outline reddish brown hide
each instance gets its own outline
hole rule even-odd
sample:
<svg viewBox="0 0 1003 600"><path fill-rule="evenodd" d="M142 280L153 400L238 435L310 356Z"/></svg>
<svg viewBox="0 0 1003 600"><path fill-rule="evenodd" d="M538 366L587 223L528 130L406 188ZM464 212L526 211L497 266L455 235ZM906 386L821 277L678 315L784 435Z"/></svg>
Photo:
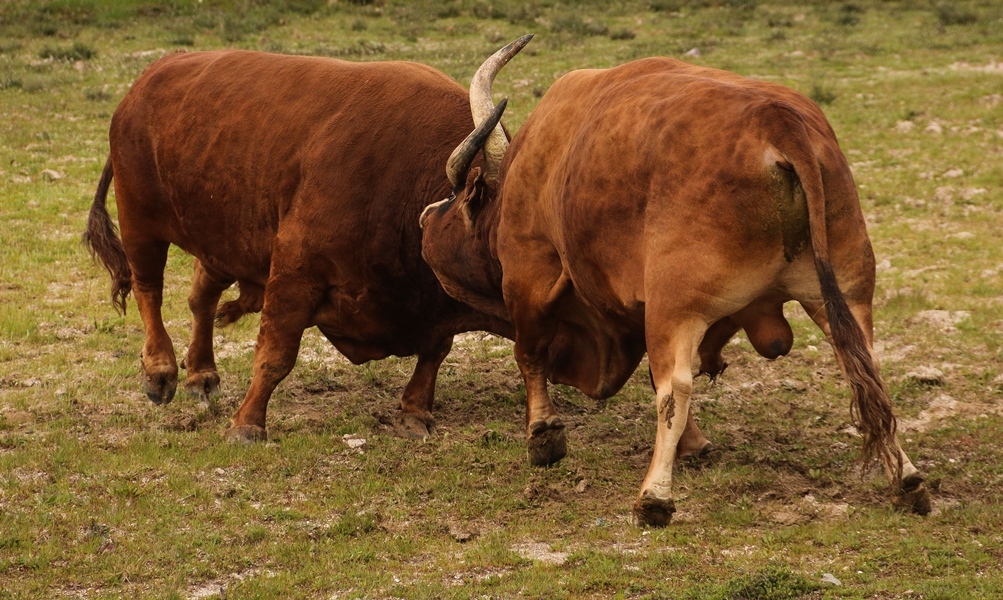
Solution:
<svg viewBox="0 0 1003 600"><path fill-rule="evenodd" d="M724 366L719 350L742 327L759 353L775 358L789 351L794 338L781 310L784 301L799 301L831 341L853 393L850 412L865 438L865 456L879 456L901 504L921 513L931 509L921 476L898 446L892 409L873 356L871 304L875 280L874 259L849 167L822 112L807 98L791 89L669 59L650 58L609 69L572 71L554 84L513 139L494 179L458 160L452 179L462 184L455 197L423 212L423 255L450 294L488 314L506 315L515 327L515 355L527 387L528 449L533 464L548 464L565 456L565 434L547 392L547 380L573 385L595 398L616 393L648 352L659 422L652 462L633 510L641 524L665 525L674 510L671 492L672 462L679 454L706 442L691 416L692 357L699 349L704 371L716 375Z"/></svg>
<svg viewBox="0 0 1003 600"><path fill-rule="evenodd" d="M147 333L141 359L147 394L157 404L172 400L179 375L174 350L161 318L163 274L170 243L197 257L190 304L193 316L192 337L185 361L187 390L205 396L220 384L212 349L213 321L222 292L236 281L242 294L218 311L220 323L230 323L247 312L262 311L251 385L227 435L247 442L266 438L266 407L272 391L294 366L304 329L315 325L351 362L360 363L393 355L418 355L417 367L402 396L400 426L405 435L427 436L437 373L456 333L477 329L508 333L509 325L481 314L447 296L421 258L417 217L425 205L446 195L450 187L442 171L448 155L473 127L466 89L430 67L406 62L362 63L241 51L172 54L152 64L132 86L111 120L109 158L94 200L85 239L112 274L114 300L124 311L126 295L133 292ZM105 196L114 178L121 242L105 208Z"/></svg>

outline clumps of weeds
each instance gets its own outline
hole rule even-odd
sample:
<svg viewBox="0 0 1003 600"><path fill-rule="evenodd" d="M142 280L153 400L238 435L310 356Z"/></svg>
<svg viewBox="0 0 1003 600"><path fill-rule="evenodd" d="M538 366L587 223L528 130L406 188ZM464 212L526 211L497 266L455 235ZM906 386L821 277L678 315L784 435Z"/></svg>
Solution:
<svg viewBox="0 0 1003 600"><path fill-rule="evenodd" d="M820 106L832 104L837 99L837 94L825 86L819 83L814 83L808 96Z"/></svg>
<svg viewBox="0 0 1003 600"><path fill-rule="evenodd" d="M45 59L51 59L59 61L74 62L84 60L88 60L97 56L97 51L81 42L75 42L71 48L55 48L45 47L39 53L39 57Z"/></svg>
<svg viewBox="0 0 1003 600"><path fill-rule="evenodd" d="M678 12L682 6L680 2L671 0L653 0L648 3L648 8L654 12Z"/></svg>
<svg viewBox="0 0 1003 600"><path fill-rule="evenodd" d="M580 36L599 36L608 34L608 28L604 23L590 19L582 19L577 13L555 17L550 26L551 31L558 33L562 32Z"/></svg>
<svg viewBox="0 0 1003 600"><path fill-rule="evenodd" d="M349 56L371 56L386 53L386 46L381 42L376 42L364 40L359 40L356 44L344 47L333 48L325 46L318 46L311 54L318 56L323 56L337 58Z"/></svg>
<svg viewBox="0 0 1003 600"><path fill-rule="evenodd" d="M630 40L636 38L636 33L628 28L622 28L610 32L609 37L613 40Z"/></svg>
<svg viewBox="0 0 1003 600"><path fill-rule="evenodd" d="M775 13L767 16L767 25L771 28L792 28L794 25L794 21L792 17L788 15L780 13Z"/></svg>
<svg viewBox="0 0 1003 600"><path fill-rule="evenodd" d="M485 2L476 2L471 9L474 16L480 19L503 19L507 16L505 11L501 8L493 4Z"/></svg>
<svg viewBox="0 0 1003 600"><path fill-rule="evenodd" d="M112 99L112 94L105 89L101 88L91 89L85 91L85 99L96 102L105 102Z"/></svg>
<svg viewBox="0 0 1003 600"><path fill-rule="evenodd" d="M795 600L822 589L821 584L793 571L788 567L770 565L752 574L743 576L733 579L726 584L722 594L714 597L729 600L763 599L778 600Z"/></svg>
<svg viewBox="0 0 1003 600"><path fill-rule="evenodd" d="M972 24L978 21L978 15L972 11L961 8L952 3L940 3L935 8L938 19L942 26L955 25L965 25Z"/></svg>
<svg viewBox="0 0 1003 600"><path fill-rule="evenodd" d="M865 11L862 7L854 3L846 3L840 8L839 15L836 20L838 24L845 26L853 26L859 24L860 20L860 15Z"/></svg>

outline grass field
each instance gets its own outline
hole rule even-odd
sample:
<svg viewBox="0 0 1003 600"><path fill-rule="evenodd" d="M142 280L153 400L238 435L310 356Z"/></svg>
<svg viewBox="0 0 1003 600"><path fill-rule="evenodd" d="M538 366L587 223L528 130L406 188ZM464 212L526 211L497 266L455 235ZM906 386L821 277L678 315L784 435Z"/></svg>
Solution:
<svg viewBox="0 0 1003 600"><path fill-rule="evenodd" d="M1003 5L991 0L808 2L681 0L590 2L235 0L7 0L0 10L0 598L471 598L1003 598L1003 64ZM554 394L568 425L569 456L552 468L536 469L526 462L522 384L508 341L477 333L459 337L439 376L436 434L424 442L396 438L388 424L415 361L404 357L353 367L314 330L307 332L297 366L274 394L269 408L269 443L246 447L227 444L221 435L249 384L257 317L216 332L223 393L207 407L181 395L166 407L154 407L142 394L138 358L144 334L133 302L124 318L113 310L106 271L91 261L79 239L108 148L107 128L116 105L145 66L168 51L235 47L363 60L407 59L427 63L465 84L489 52L529 31L537 37L498 77L495 97L508 96L507 126L515 132L554 79L573 68L610 66L645 56L666 55L788 85L810 95L825 111L852 166L879 265L875 306L877 350L896 405L903 445L933 487L934 512L926 518L894 512L878 473L860 474L859 439L849 424L849 393L822 335L798 309L788 311L797 338L791 355L773 362L760 358L742 336L725 349L728 371L714 385L701 378L694 395L700 425L720 450L705 462L677 464L675 519L667 529L640 529L630 521L630 507L650 459L656 418L644 364L624 390L603 404L562 386ZM180 358L189 329L190 257L174 251L168 265L164 315Z"/></svg>

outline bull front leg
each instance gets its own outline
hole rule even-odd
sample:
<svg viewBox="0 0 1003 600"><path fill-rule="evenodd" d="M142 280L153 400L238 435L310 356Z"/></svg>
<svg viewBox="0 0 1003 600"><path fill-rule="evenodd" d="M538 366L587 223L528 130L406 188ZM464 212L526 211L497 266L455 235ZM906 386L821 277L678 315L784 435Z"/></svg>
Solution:
<svg viewBox="0 0 1003 600"><path fill-rule="evenodd" d="M514 321L516 333L515 337L514 354L525 383L527 399L527 449L530 463L536 466L545 466L555 463L564 457L568 451L564 424L559 418L548 393L546 374L550 345L556 335L558 324L553 312L562 295L571 288L570 279L561 271L552 286L524 285L512 280L504 281L506 301Z"/></svg>
<svg viewBox="0 0 1003 600"><path fill-rule="evenodd" d="M437 376L441 365L451 349L453 341L451 336L445 338L431 348L419 353L414 373L406 386L402 396L400 411L394 425L397 434L403 437L414 439L424 439L428 437L434 424L432 413Z"/></svg>
<svg viewBox="0 0 1003 600"><path fill-rule="evenodd" d="M272 273L265 287L264 302L254 358L252 381L243 401L232 419L226 436L229 441L248 443L267 440L266 419L267 404L275 388L289 373L295 364L304 330L312 324L314 313L322 295L323 283L309 273L302 263L310 264L308 260L290 264L285 256L303 256L299 248L284 252L278 247L273 257Z"/></svg>

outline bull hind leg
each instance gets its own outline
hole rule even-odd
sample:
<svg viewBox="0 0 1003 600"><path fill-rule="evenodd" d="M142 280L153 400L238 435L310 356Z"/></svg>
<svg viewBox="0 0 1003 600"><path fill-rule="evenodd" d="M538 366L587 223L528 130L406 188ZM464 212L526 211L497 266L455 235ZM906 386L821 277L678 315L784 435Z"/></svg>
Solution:
<svg viewBox="0 0 1003 600"><path fill-rule="evenodd" d="M394 424L396 432L403 437L415 439L423 439L428 437L434 424L432 413L435 386L439 368L452 347L452 337L446 337L431 349L419 353L415 370L403 393L400 412Z"/></svg>
<svg viewBox="0 0 1003 600"><path fill-rule="evenodd" d="M700 360L699 375L707 375L714 381L729 365L723 360L722 351L724 347L736 333L741 330L741 326L731 317L725 317L713 323L700 343L698 350L698 356Z"/></svg>
<svg viewBox="0 0 1003 600"><path fill-rule="evenodd" d="M145 340L141 357L142 376L146 394L151 401L158 405L169 403L175 395L178 377L178 367L172 342L165 328L161 312L163 299L163 277L169 246L168 242L132 239L123 230L123 243L132 273L132 287L145 331Z"/></svg>
<svg viewBox="0 0 1003 600"><path fill-rule="evenodd" d="M900 459L901 469L896 468L894 462L885 459L882 463L886 477L893 487L894 493L893 503L896 507L920 514L928 514L932 507L929 493L924 483L924 477L911 461L901 447L896 435L894 442L894 451ZM869 302L855 302L851 299L847 299L852 315L863 333L870 359L877 369L878 361L873 350L873 331L872 310ZM828 342L835 348L833 341L828 317L822 304L802 301L803 308L825 335ZM836 351L835 356L845 378L854 386L853 380L840 354Z"/></svg>
<svg viewBox="0 0 1003 600"><path fill-rule="evenodd" d="M657 419L656 439L652 460L633 509L639 524L660 527L668 524L675 509L671 491L673 465L681 442L690 426L690 400L693 385L692 356L708 326L701 318L672 323L662 322L651 323L654 311L650 307L646 338L652 375L655 384ZM666 315L671 313L661 311L657 314Z"/></svg>
<svg viewBox="0 0 1003 600"><path fill-rule="evenodd" d="M676 459L682 459L692 457L700 459L707 457L714 449L713 445L700 429L694 418L692 404L687 417L686 426L678 443L676 451ZM649 367L649 377L651 381L652 388L655 389L654 377ZM701 348L703 348L703 342L701 342Z"/></svg>
<svg viewBox="0 0 1003 600"><path fill-rule="evenodd" d="M194 272L192 289L188 299L189 307L192 313L192 332L189 346L182 365L188 372L183 386L189 394L200 398L203 403L208 402L209 396L218 392L220 380L212 348L215 313L221 294L235 281L231 278L227 278L208 271L200 261L196 260L194 266Z"/></svg>
<svg viewBox="0 0 1003 600"><path fill-rule="evenodd" d="M220 306L215 316L216 323L221 327L225 327L237 321L247 314L262 312L264 297L264 288L248 281L238 281L239 295L235 300L229 301Z"/></svg>

